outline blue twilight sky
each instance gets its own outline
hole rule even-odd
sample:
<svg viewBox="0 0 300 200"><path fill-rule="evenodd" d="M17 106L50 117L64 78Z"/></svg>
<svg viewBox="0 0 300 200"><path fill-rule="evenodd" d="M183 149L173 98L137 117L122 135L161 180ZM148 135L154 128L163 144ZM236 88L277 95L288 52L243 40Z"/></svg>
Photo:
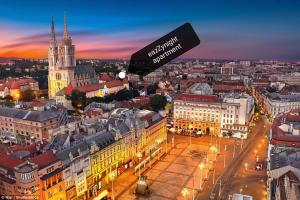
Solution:
<svg viewBox="0 0 300 200"><path fill-rule="evenodd" d="M67 13L69 31L73 39L78 57L87 58L129 58L131 54L186 22L190 22L196 30L201 41L200 45L182 56L185 57L219 59L266 59L289 60L300 60L300 0L246 1L241 0L215 1L194 1L186 0L182 1L172 0L133 1L125 0L120 1L112 0L49 0L38 1L28 0L1 0L0 5L0 57L46 57L50 31L51 16L55 17L55 28L59 38L62 34L64 12Z"/></svg>

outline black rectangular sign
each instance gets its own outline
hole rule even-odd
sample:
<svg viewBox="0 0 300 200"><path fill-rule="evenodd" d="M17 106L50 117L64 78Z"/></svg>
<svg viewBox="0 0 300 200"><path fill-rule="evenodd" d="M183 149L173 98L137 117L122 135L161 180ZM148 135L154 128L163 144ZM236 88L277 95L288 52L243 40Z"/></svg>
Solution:
<svg viewBox="0 0 300 200"><path fill-rule="evenodd" d="M133 54L131 57L130 63L128 68L128 72L144 76L148 74L186 52L200 44L200 41L197 35L193 29L190 23L185 23L185 24L177 28L171 32L150 44Z"/></svg>

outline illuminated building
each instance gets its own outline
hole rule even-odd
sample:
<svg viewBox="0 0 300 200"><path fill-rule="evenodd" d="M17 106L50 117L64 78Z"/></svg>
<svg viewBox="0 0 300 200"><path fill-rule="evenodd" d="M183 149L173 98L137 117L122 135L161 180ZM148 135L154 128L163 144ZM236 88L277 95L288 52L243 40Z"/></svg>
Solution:
<svg viewBox="0 0 300 200"><path fill-rule="evenodd" d="M221 119L222 109L224 109L222 105L222 100L216 96L208 95L184 94L180 94L175 97L174 104L174 114L173 119L174 123L174 127L180 129L200 131L204 134L211 134L215 135L220 134L221 126Z"/></svg>
<svg viewBox="0 0 300 200"><path fill-rule="evenodd" d="M89 140L90 146L90 153L93 182L93 185L90 191L93 196L98 196L101 200L101 195L103 198L107 194L107 190L103 187L109 183L109 173L113 172L117 176L117 167L122 163L124 159L124 155L121 151L121 144L119 140L115 140L115 132L107 132L99 134L99 135Z"/></svg>
<svg viewBox="0 0 300 200"><path fill-rule="evenodd" d="M199 131L203 134L222 135L226 134L231 133L236 135L236 137L246 138L248 133L248 125L254 112L254 103L253 98L248 95L243 94L236 96L227 96L222 99L216 96L210 95L182 94L180 94L175 97L174 104L174 114L173 119L175 128L180 129L188 130Z"/></svg>
<svg viewBox="0 0 300 200"><path fill-rule="evenodd" d="M63 178L62 169L63 171L62 165L62 161L50 150L48 150L48 151L41 154L30 159L30 162L35 163L38 167L38 176L40 177L39 190L39 195L40 199L47 200L66 200L65 184Z"/></svg>
<svg viewBox="0 0 300 200"><path fill-rule="evenodd" d="M35 80L31 78L9 78L11 79L4 80L0 80L0 97L4 98L5 97L9 95L13 97L15 101L16 100L19 100L21 96L21 93L29 89L34 91L37 92L39 91L39 86L38 81Z"/></svg>
<svg viewBox="0 0 300 200"><path fill-rule="evenodd" d="M73 45L71 37L68 32L67 27L66 17L65 17L63 37L62 41L58 43L56 39L54 28L54 22L52 18L51 37L48 53L49 70L48 81L48 91L50 99L55 99L57 103L67 104L64 93L64 89L70 84L74 87L88 85L97 83L96 74L91 66L84 66L76 65L75 50L75 45Z"/></svg>
<svg viewBox="0 0 300 200"><path fill-rule="evenodd" d="M86 199L91 197L88 191L88 184L87 182L90 177L91 173L91 167L89 154L89 150L87 145L84 141L69 148L68 148L61 151L56 154L60 159L62 161L64 170L63 171L63 176L65 184L66 194L67 199Z"/></svg>

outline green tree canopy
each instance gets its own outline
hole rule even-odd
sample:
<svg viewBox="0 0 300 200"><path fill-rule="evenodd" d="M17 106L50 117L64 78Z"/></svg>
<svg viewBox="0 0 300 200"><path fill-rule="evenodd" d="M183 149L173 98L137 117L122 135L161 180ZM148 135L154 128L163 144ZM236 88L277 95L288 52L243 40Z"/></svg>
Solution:
<svg viewBox="0 0 300 200"><path fill-rule="evenodd" d="M167 101L166 97L162 95L157 94L150 97L150 104L153 110L157 112L160 110L163 110L165 107L167 103Z"/></svg>
<svg viewBox="0 0 300 200"><path fill-rule="evenodd" d="M25 91L21 93L21 99L24 101L28 101L26 102L33 101L36 97L36 96L34 91L30 89L26 90Z"/></svg>
<svg viewBox="0 0 300 200"><path fill-rule="evenodd" d="M147 93L148 95L155 94L157 89L158 89L158 84L156 83L152 84L150 84L147 88Z"/></svg>
<svg viewBox="0 0 300 200"><path fill-rule="evenodd" d="M86 106L87 102L87 99L85 93L81 92L80 91L75 89L75 90L72 91L71 96L67 99L71 100L72 104L73 107L79 109L84 110L82 109Z"/></svg>

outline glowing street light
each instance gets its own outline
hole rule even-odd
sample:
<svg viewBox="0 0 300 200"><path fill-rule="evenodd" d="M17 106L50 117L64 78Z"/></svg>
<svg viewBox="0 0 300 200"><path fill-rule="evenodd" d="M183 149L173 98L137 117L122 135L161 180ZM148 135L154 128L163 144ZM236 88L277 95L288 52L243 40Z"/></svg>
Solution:
<svg viewBox="0 0 300 200"><path fill-rule="evenodd" d="M114 194L114 187L113 182L115 177L115 173L111 172L109 174L109 178L111 179L112 185L112 200L114 200L115 199Z"/></svg>
<svg viewBox="0 0 300 200"><path fill-rule="evenodd" d="M142 156L141 152L138 152L137 155L139 162L139 180L140 178L140 169L141 165L140 167L140 161L142 157Z"/></svg>
<svg viewBox="0 0 300 200"><path fill-rule="evenodd" d="M189 192L187 188L183 188L181 191L182 196L185 198L189 195Z"/></svg>
<svg viewBox="0 0 300 200"><path fill-rule="evenodd" d="M203 170L205 167L204 163L202 161L198 166L200 169L200 190L202 190L203 174Z"/></svg>
<svg viewBox="0 0 300 200"><path fill-rule="evenodd" d="M216 154L218 151L218 150L215 146L211 146L210 149L213 153L214 157L214 160L216 160Z"/></svg>
<svg viewBox="0 0 300 200"><path fill-rule="evenodd" d="M247 171L248 169L248 163L245 163L245 167Z"/></svg>
<svg viewBox="0 0 300 200"><path fill-rule="evenodd" d="M191 144L191 140L192 142L191 137L191 136L193 125L191 124L189 125L190 137L190 146Z"/></svg>

